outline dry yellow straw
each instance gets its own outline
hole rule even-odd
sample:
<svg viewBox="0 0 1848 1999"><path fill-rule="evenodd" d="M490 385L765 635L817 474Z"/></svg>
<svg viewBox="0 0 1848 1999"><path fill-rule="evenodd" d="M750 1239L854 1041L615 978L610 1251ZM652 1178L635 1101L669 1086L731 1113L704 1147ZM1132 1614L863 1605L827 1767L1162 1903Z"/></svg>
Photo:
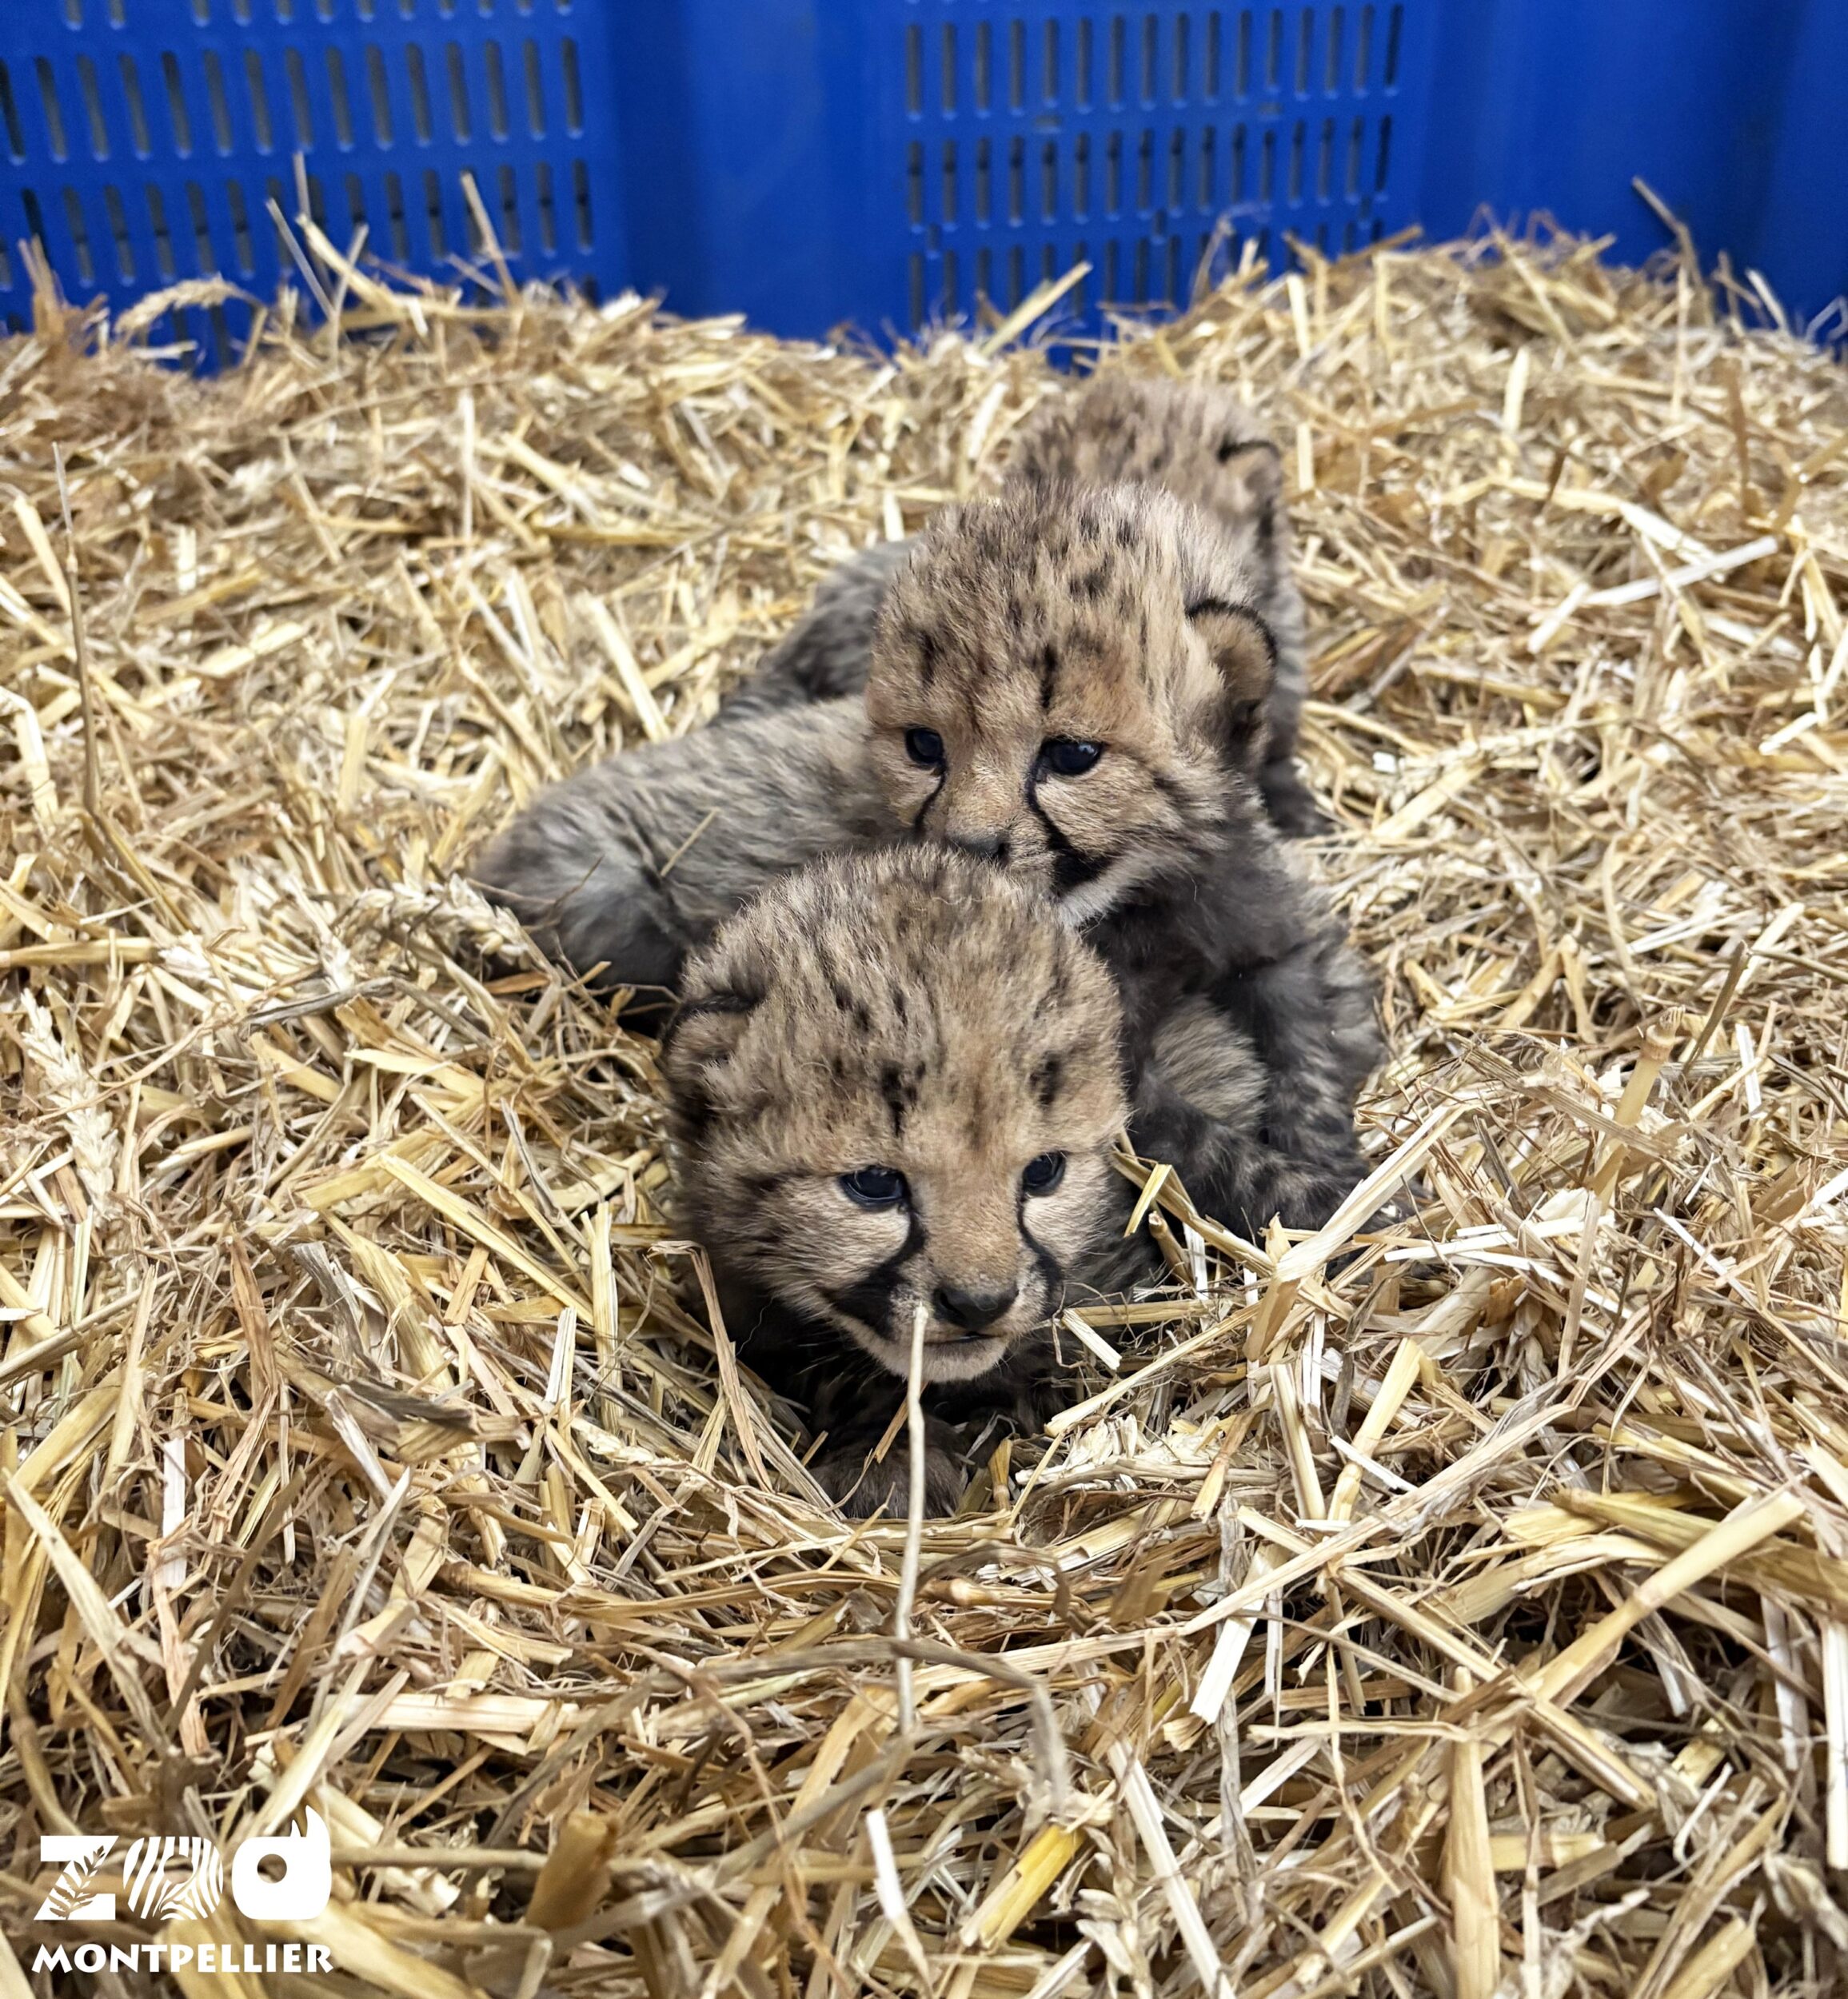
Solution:
<svg viewBox="0 0 1848 1999"><path fill-rule="evenodd" d="M853 1985L969 1999L1142 1981L1298 1998L1484 1985L1497 1868L1523 1959L1640 1999L1780 1998L1830 1942L1825 1868L1848 1868L1848 1385L1841 1367L1848 862L1848 380L1828 353L1752 324L1754 285L1709 289L1692 257L1646 277L1551 233L1376 249L1270 281L1255 261L1099 365L1247 395L1293 473L1290 545L1308 614L1303 765L1335 830L1298 851L1367 960L1389 1054L1358 1112L1369 1179L1314 1233L1245 1242L1168 1162L1136 1167L1185 1278L1129 1299L1074 1295L1073 1404L1014 1448L1007 1510L921 1518L916 1367L893 1420L912 1439L904 1518L844 1519L804 1467L812 1438L732 1350L683 1236L654 1045L543 960L465 879L478 845L543 783L696 730L843 557L993 486L1035 410L1073 383L1000 314L882 352L525 293L402 289L290 223L344 338L273 301L245 364L204 380L133 351L151 319L90 320L40 285L31 333L0 341L0 1595L7 1738L0 1804L20 1824L146 1830L171 1746L198 1795L250 1796L242 1824L310 1801L335 1830L336 1897L316 1931L349 1981L404 1993L571 1979L667 1994Z"/></svg>
<svg viewBox="0 0 1848 1999"><path fill-rule="evenodd" d="M909 1451L907 1520L900 1582L893 1611L893 1636L902 1642L912 1638L912 1615L919 1577L928 1466L928 1431L921 1401L924 1337L929 1316L928 1305L920 1299L914 1311L907 1379L906 1413ZM901 1652L896 1662L901 1727L909 1734L916 1726L913 1668L911 1658Z"/></svg>

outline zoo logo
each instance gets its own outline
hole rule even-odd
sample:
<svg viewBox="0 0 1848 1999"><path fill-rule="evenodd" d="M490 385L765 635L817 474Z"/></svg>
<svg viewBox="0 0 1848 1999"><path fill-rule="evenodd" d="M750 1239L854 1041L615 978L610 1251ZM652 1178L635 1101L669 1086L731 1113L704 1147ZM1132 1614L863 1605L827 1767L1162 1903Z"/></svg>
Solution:
<svg viewBox="0 0 1848 1999"><path fill-rule="evenodd" d="M324 1912L331 1893L330 1841L325 1822L313 1808L305 1808L306 1830L274 1837L245 1839L233 1854L230 1872L231 1897L240 1913L250 1920L276 1921L309 1921ZM225 1870L217 1845L202 1837L168 1835L137 1838L122 1857L122 1881L129 1909L143 1920L205 1919L217 1908L224 1891ZM98 1922L116 1920L116 1895L90 1892L90 1885L117 1844L117 1835L42 1834L40 1861L60 1862L62 1871L38 1909L35 1921ZM261 1870L265 1860L281 1863L281 1878L267 1878Z"/></svg>

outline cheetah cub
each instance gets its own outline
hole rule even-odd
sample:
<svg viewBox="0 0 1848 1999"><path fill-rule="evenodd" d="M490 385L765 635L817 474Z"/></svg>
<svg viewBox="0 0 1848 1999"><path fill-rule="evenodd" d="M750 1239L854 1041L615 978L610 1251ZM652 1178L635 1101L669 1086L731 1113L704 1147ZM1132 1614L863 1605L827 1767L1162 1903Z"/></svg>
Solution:
<svg viewBox="0 0 1848 1999"><path fill-rule="evenodd" d="M1133 1137L1177 1166L1194 1198L1236 1227L1260 1228L1275 1211L1291 1226L1316 1226L1365 1172L1353 1129L1353 1102L1379 1053L1368 982L1335 920L1291 866L1261 796L1275 653L1248 571L1197 510L1148 489L1020 486L1000 499L946 510L926 527L888 593L877 628L867 696L872 760L896 819L916 834L988 857L1048 889L1116 975L1132 1056L1144 1056L1183 1011L1215 1045L1226 1035L1241 1051L1236 1118L1201 1152L1207 1128L1181 1104L1139 1100Z"/></svg>
<svg viewBox="0 0 1848 1999"><path fill-rule="evenodd" d="M896 821L912 833L979 853L1048 886L1075 924L1111 917L1112 960L1129 971L1137 952L1159 952L1171 968L1272 959L1301 920L1295 876L1265 817L1255 779L1269 751L1266 700L1274 680L1275 648L1248 569L1197 510L1148 489L1032 487L943 511L925 528L886 595L876 632L866 698L872 764Z"/></svg>
<svg viewBox="0 0 1848 1999"><path fill-rule="evenodd" d="M1267 748L1257 780L1274 824L1292 835L1323 831L1325 823L1295 768L1295 751L1307 684L1305 611L1294 574L1278 452L1244 403L1218 384L1140 380L1112 373L1045 405L1021 434L1008 468L1009 484L1044 487L1137 485L1166 491L1199 509L1215 523L1251 580L1252 604L1272 636L1276 665L1267 697ZM906 544L880 544L842 564L820 584L808 612L735 692L720 714L726 722L860 691L865 680L880 607L904 559Z"/></svg>
<svg viewBox="0 0 1848 1999"><path fill-rule="evenodd" d="M1072 1295L1120 1287L1139 1273L1143 1251L1122 1234L1132 1194L1109 1157L1126 1111L1119 1066L1117 1003L1104 967L1022 882L943 848L904 848L826 860L769 888L689 964L683 1005L665 1043L663 1062L686 1223L711 1255L728 1326L744 1360L776 1391L803 1403L824 1443L812 1467L824 1487L856 1514L904 1505L907 1456L902 1444L876 1465L868 1458L903 1402L915 1313L928 1312L924 1355L930 1510L949 1510L959 1490L956 1425L992 1414L1035 1429L1058 1401L1048 1322Z"/></svg>
<svg viewBox="0 0 1848 1999"><path fill-rule="evenodd" d="M547 789L488 845L473 869L479 884L521 916L542 948L606 986L637 989L634 1011L658 1011L686 956L765 881L826 853L911 835L976 848L1049 887L1075 924L1141 904L1144 885L1167 884L1152 916L1123 916L1140 934L1175 927L1175 948L1223 955L1177 897L1255 932L1242 943L1262 954L1301 902L1251 781L1269 756L1265 704L1274 679L1273 650L1250 571L1199 511L1146 489L1066 489L1034 483L938 516L909 546L883 599L866 695L780 709L625 752ZM1227 876L1216 903L1199 904L1196 876Z"/></svg>

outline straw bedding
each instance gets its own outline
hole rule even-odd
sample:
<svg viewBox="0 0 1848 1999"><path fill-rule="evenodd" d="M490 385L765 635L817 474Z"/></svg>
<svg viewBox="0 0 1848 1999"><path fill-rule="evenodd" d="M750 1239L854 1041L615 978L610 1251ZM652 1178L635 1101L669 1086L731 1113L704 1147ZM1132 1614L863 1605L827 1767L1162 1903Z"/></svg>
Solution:
<svg viewBox="0 0 1848 1999"><path fill-rule="evenodd" d="M793 1429L708 1331L697 1256L674 1234L653 1051L537 960L457 872L514 804L576 761L696 726L839 553L981 485L1055 373L1009 326L887 357L672 321L649 308L391 292L320 249L345 340L272 314L247 365L196 382L44 303L38 333L0 347L0 1091L2 1991L30 1988L42 1831L267 1832L309 1801L332 1828L331 1978L182 1974L188 1992L694 1995L1195 1993L1694 1999L1841 1989L1848 1848L1848 386L1838 367L1678 265L1644 277L1554 239L1379 253L1271 283L1248 273L1108 365L1219 377L1253 396L1283 441L1316 639L1306 760L1341 826L1320 859L1379 975L1393 1057L1363 1109L1382 1182L1414 1175L1418 1211L1382 1235L1236 1244L1163 1180L1152 1192L1178 1271L1173 1297L1073 1331L1078 1406L980 1471L961 1515L924 1526L914 1602L900 1603L905 1522L848 1526L817 1503ZM255 1935L226 1900L199 1934Z"/></svg>

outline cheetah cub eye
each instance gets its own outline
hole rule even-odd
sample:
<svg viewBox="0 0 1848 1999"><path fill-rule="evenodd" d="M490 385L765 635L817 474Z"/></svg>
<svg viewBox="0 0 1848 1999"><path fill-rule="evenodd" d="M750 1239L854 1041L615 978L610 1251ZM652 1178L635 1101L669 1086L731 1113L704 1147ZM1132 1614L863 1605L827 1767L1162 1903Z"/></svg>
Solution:
<svg viewBox="0 0 1848 1999"><path fill-rule="evenodd" d="M1053 775L1068 777L1080 776L1094 768L1103 756L1105 746L1095 741L1059 738L1049 739L1042 744L1040 754L1042 767Z"/></svg>
<svg viewBox="0 0 1848 1999"><path fill-rule="evenodd" d="M840 1184L850 1199L862 1207L874 1210L896 1207L905 1201L909 1190L904 1175L893 1169L878 1166L863 1168L841 1176Z"/></svg>
<svg viewBox="0 0 1848 1999"><path fill-rule="evenodd" d="M1023 1171L1022 1184L1024 1191L1030 1195L1044 1195L1050 1193L1060 1184L1064 1176L1067 1162L1066 1155L1061 1152L1048 1152L1032 1159Z"/></svg>
<svg viewBox="0 0 1848 1999"><path fill-rule="evenodd" d="M904 734L904 743L907 753L913 762L925 768L941 768L945 760L944 746L941 735L933 730L920 727L908 729Z"/></svg>

